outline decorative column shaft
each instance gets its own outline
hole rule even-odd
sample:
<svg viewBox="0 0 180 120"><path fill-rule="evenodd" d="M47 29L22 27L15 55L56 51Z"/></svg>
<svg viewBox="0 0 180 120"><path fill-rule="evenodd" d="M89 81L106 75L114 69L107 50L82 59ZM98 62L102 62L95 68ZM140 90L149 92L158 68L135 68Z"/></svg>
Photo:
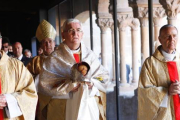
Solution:
<svg viewBox="0 0 180 120"><path fill-rule="evenodd" d="M126 75L126 64L125 60L126 54L125 50L126 40L126 28L120 28L119 26L119 37L120 41L119 39L120 49L120 80L121 86L126 86L127 82Z"/></svg>
<svg viewBox="0 0 180 120"><path fill-rule="evenodd" d="M114 26L111 27L111 31L112 43L112 66L113 74L113 78L111 79L115 80L115 52L114 39Z"/></svg>
<svg viewBox="0 0 180 120"><path fill-rule="evenodd" d="M146 58L149 57L149 34L148 30L149 32L148 23L148 18L142 18L140 19L141 25L141 46L142 60L141 62L143 63Z"/></svg>
<svg viewBox="0 0 180 120"><path fill-rule="evenodd" d="M108 44L107 29L111 27L113 22L111 21L113 21L112 18L100 18L102 19L98 19L99 25L101 29L101 45L102 59L102 64L107 70L108 68L108 49L107 48Z"/></svg>
<svg viewBox="0 0 180 120"><path fill-rule="evenodd" d="M153 22L154 20L154 36L155 40L154 38L155 42L155 49L160 45L159 38L158 39L159 35L159 31L161 26L162 20L162 18L154 18Z"/></svg>
<svg viewBox="0 0 180 120"><path fill-rule="evenodd" d="M139 66L138 61L139 55L138 55L140 51L138 50L140 46L138 42L140 40L139 35L138 36L139 30L138 32L140 24L138 19L134 18L131 23L132 23L131 25L131 29L132 45L132 73L133 71L132 76L133 74L132 84L136 85L138 84L139 74Z"/></svg>
<svg viewBox="0 0 180 120"><path fill-rule="evenodd" d="M101 45L102 59L102 65L107 69L108 67L107 62L108 62L107 55L108 57L107 52L108 52L106 48L107 48L108 44L107 43L107 35L106 30L107 32L107 27L100 27L101 29Z"/></svg>

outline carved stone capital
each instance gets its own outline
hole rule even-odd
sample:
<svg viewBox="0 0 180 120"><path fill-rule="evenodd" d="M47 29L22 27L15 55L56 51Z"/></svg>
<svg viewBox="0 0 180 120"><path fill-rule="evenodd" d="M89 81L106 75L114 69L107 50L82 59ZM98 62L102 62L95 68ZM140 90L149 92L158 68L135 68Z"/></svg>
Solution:
<svg viewBox="0 0 180 120"><path fill-rule="evenodd" d="M119 21L119 30L121 31L125 31L128 26L131 27L132 30L138 30L138 29L140 25L139 20L136 18L128 18L128 19L121 21L123 20Z"/></svg>
<svg viewBox="0 0 180 120"><path fill-rule="evenodd" d="M113 26L114 22L112 18L99 18L98 21L98 25L101 27L107 27L111 28Z"/></svg>
<svg viewBox="0 0 180 120"><path fill-rule="evenodd" d="M118 13L117 18L119 22L129 19L132 19L133 18L133 14L132 13L130 14L119 14Z"/></svg>
<svg viewBox="0 0 180 120"><path fill-rule="evenodd" d="M119 27L119 31L125 31L127 26L129 26L129 22L132 18L133 16L130 14L118 14L117 19L119 24L118 29Z"/></svg>
<svg viewBox="0 0 180 120"><path fill-rule="evenodd" d="M155 7L157 8L153 8L153 18L162 18L166 16L166 14L164 8L160 7Z"/></svg>
<svg viewBox="0 0 180 120"><path fill-rule="evenodd" d="M161 17L161 18L166 16L165 10L161 7L154 7L153 10L153 17ZM139 7L138 10L138 17L141 18L147 17L148 19L148 7Z"/></svg>
<svg viewBox="0 0 180 120"><path fill-rule="evenodd" d="M114 24L113 19L111 18L99 18L98 20L98 24L100 27L102 33L106 33L107 28L111 28Z"/></svg>
<svg viewBox="0 0 180 120"><path fill-rule="evenodd" d="M177 15L180 11L180 0L159 0L161 4L162 4L166 11L165 11L168 17L168 18L172 19L176 19L177 17Z"/></svg>
<svg viewBox="0 0 180 120"><path fill-rule="evenodd" d="M140 23L138 19L136 18L132 19L132 20L130 24L130 28L131 26L132 31L137 31L139 29L140 25Z"/></svg>
<svg viewBox="0 0 180 120"><path fill-rule="evenodd" d="M148 7L138 7L138 17L141 18L148 17Z"/></svg>

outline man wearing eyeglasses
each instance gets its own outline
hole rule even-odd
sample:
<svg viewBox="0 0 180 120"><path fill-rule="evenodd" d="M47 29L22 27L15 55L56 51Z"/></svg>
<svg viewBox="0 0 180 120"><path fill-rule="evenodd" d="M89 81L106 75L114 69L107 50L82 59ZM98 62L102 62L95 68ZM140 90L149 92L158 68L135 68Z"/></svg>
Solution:
<svg viewBox="0 0 180 120"><path fill-rule="evenodd" d="M109 80L109 76L107 70L105 70L94 53L84 45L82 41L83 33L82 25L79 20L75 19L69 19L64 23L63 28L62 37L64 42L60 44L59 48L50 55L44 62L42 70L40 77L39 92L48 96L44 105L43 111L46 111L47 120L80 120L78 119L85 120L105 120L106 118L105 108L106 104L105 94L107 85Z"/></svg>

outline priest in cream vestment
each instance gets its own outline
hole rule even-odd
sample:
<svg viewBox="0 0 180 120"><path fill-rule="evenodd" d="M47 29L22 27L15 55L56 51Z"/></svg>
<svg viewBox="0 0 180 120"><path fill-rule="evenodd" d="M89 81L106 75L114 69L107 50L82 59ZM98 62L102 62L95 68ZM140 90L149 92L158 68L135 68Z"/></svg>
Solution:
<svg viewBox="0 0 180 120"><path fill-rule="evenodd" d="M10 120L8 119L15 120L34 120L35 118L35 113L37 101L37 95L35 87L33 78L29 71L27 69L22 62L14 58L8 57L5 52L1 51L0 52L0 120ZM0 49L2 45L2 39L0 39Z"/></svg>
<svg viewBox="0 0 180 120"><path fill-rule="evenodd" d="M139 81L138 94L138 120L180 120L180 84L179 80L180 76L180 57L176 50L176 46L178 39L178 33L177 28L171 25L164 25L160 30L159 40L162 45L158 47L153 55L146 59L142 67L142 68Z"/></svg>
<svg viewBox="0 0 180 120"><path fill-rule="evenodd" d="M63 26L63 30L62 37L65 39L63 43L60 44L59 48L52 53L44 62L42 70L39 77L40 77L39 92L50 97L44 100L44 110L47 114L46 113L47 120L106 120L106 96L105 94L107 85L109 80L109 76L107 70L105 70L94 53L85 46L81 41L83 35L82 26L79 20L73 19L68 19ZM90 67L88 74L84 76L74 67L81 62L87 63ZM55 108L61 108L61 111ZM65 104L62 103L65 102Z"/></svg>

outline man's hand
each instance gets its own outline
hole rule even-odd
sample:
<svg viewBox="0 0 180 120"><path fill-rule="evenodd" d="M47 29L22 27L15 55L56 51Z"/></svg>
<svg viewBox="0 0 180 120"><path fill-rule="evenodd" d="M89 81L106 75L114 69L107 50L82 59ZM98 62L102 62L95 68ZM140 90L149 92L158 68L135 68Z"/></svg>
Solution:
<svg viewBox="0 0 180 120"><path fill-rule="evenodd" d="M0 97L0 109L2 109L7 106L7 102L5 96L1 94Z"/></svg>
<svg viewBox="0 0 180 120"><path fill-rule="evenodd" d="M173 95L180 94L180 82L176 80L176 82L175 83L171 83L170 87L169 88L169 95Z"/></svg>
<svg viewBox="0 0 180 120"><path fill-rule="evenodd" d="M94 84L90 82L86 82L86 84L87 84L89 89L93 89L92 88Z"/></svg>
<svg viewBox="0 0 180 120"><path fill-rule="evenodd" d="M77 92L79 87L80 87L81 84L79 84L70 91L72 92Z"/></svg>

